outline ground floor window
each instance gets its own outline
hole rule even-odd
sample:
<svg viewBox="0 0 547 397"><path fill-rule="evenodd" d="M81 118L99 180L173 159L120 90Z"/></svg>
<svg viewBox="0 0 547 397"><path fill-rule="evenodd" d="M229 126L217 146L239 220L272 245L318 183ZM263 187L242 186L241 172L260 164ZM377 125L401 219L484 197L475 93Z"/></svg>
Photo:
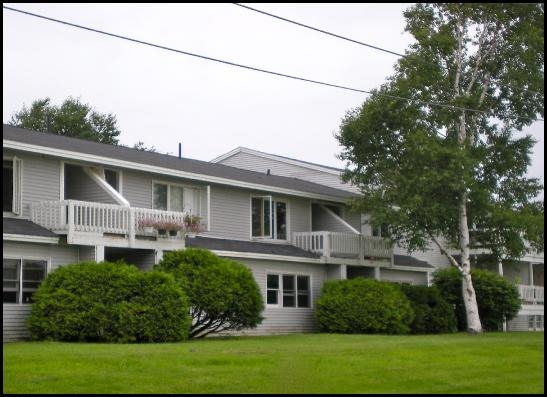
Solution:
<svg viewBox="0 0 547 397"><path fill-rule="evenodd" d="M3 258L3 303L20 303L27 304L32 303L32 296L40 284L45 278L47 270L47 260L41 260Z"/></svg>
<svg viewBox="0 0 547 397"><path fill-rule="evenodd" d="M267 305L279 305L283 307L310 307L311 303L311 299L310 276L305 275L283 274L267 274Z"/></svg>

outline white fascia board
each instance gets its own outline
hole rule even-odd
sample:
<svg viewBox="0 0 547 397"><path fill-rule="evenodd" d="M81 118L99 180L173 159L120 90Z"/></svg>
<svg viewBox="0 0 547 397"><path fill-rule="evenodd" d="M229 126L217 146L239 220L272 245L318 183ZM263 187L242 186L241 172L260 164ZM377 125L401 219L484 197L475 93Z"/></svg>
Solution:
<svg viewBox="0 0 547 397"><path fill-rule="evenodd" d="M95 164L108 165L116 167L132 169L145 172L157 173L176 177L224 185L233 186L301 197L345 203L350 199L339 198L327 195L305 192L297 190L234 180L225 178L183 171L162 167L154 166L143 163L138 163L106 157L41 146L18 142L17 141L3 140L3 147L18 150L29 152L49 155L58 157L90 162Z"/></svg>
<svg viewBox="0 0 547 397"><path fill-rule="evenodd" d="M210 250L215 254L222 257L231 257L251 259L255 259L270 260L288 262L313 263L319 264L324 263L318 258L313 258L299 257L278 255L247 252L224 251L220 250Z"/></svg>
<svg viewBox="0 0 547 397"><path fill-rule="evenodd" d="M3 240L6 241L28 242L32 243L53 244L59 244L59 237L49 237L43 236L25 235L17 234L3 233Z"/></svg>
<svg viewBox="0 0 547 397"><path fill-rule="evenodd" d="M422 272L427 273L435 271L437 269L428 268L414 267L408 266L392 265L394 266L390 266L382 267L385 269L390 270L388 269L397 270L418 272Z"/></svg>

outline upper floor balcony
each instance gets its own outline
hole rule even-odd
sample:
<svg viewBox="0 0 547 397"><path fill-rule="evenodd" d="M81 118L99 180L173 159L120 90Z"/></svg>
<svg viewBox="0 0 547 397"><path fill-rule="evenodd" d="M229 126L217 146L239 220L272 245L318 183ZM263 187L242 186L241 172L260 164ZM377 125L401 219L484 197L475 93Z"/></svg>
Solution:
<svg viewBox="0 0 547 397"><path fill-rule="evenodd" d="M292 233L292 244L302 249L319 254L328 258L342 259L346 260L348 259L363 263L365 259L372 260L388 260L393 264L393 246L388 240L381 237L370 236L366 236L357 233L343 232L318 231L312 232L298 232Z"/></svg>
<svg viewBox="0 0 547 397"><path fill-rule="evenodd" d="M160 234L159 228L148 230L147 224L158 223L185 225L187 213L181 212L150 209L103 203L74 200L63 200L59 201L33 202L30 207L31 221L49 229L59 234L66 234L68 244L97 245L105 245L122 247L141 248L175 249L184 247L185 231L179 231L171 236L167 234ZM205 228L206 224L202 221L200 227Z"/></svg>
<svg viewBox="0 0 547 397"><path fill-rule="evenodd" d="M544 286L522 285L517 285L519 292L524 304L539 304L544 305Z"/></svg>

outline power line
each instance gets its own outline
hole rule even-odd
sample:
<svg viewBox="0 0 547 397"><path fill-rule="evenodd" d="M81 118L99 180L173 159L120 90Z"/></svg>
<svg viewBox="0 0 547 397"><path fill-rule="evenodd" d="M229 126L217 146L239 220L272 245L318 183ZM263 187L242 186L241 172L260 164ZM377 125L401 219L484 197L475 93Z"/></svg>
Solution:
<svg viewBox="0 0 547 397"><path fill-rule="evenodd" d="M312 30L347 41L364 46L380 51L404 58L409 58L407 54L402 54L376 46L369 44L353 39L317 28L273 14L254 8L238 3L233 3L233 4L243 8L275 18L292 24ZM421 63L428 64L429 62L420 58L420 59L415 58L413 61L417 61ZM543 93L533 90L525 89L525 91L537 94L543 95ZM538 4L536 3L528 3L531 4Z"/></svg>
<svg viewBox="0 0 547 397"><path fill-rule="evenodd" d="M240 64L211 57L172 48L120 35L57 19L17 9L3 5L3 8L13 11L58 23L77 28L141 44L169 51L225 64L251 70L311 83L372 95L371 91L344 86L282 73L259 68ZM444 104L435 102L425 101L397 96L377 93L377 95L393 99L419 103L425 105L442 107L457 110L467 111L471 112L489 114L489 112L485 111ZM545 121L542 119L534 119L519 117L519 118L531 121Z"/></svg>
<svg viewBox="0 0 547 397"><path fill-rule="evenodd" d="M395 52L379 47L369 44L365 43L330 32L320 29L298 22L260 10L244 5L237 3L233 3L233 4L250 10L256 12L275 18L303 27L338 38L361 45L375 49L381 51L394 55L402 57L406 57L406 55Z"/></svg>

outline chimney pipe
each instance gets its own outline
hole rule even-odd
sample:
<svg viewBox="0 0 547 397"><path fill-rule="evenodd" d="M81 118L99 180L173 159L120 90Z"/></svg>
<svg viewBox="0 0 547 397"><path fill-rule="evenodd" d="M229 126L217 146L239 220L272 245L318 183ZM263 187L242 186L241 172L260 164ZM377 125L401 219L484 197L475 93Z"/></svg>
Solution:
<svg viewBox="0 0 547 397"><path fill-rule="evenodd" d="M179 142L179 156L177 157L181 158L182 152L181 142Z"/></svg>

